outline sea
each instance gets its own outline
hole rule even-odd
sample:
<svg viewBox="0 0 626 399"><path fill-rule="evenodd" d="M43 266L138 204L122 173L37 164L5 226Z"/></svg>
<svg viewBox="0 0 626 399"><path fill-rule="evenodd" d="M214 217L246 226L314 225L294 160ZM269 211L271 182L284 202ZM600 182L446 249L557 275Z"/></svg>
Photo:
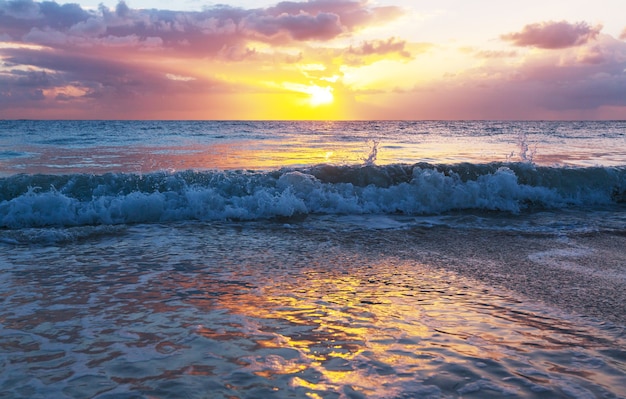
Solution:
<svg viewBox="0 0 626 399"><path fill-rule="evenodd" d="M626 121L59 121L1 120L0 133L0 398L347 398L626 398Z"/></svg>

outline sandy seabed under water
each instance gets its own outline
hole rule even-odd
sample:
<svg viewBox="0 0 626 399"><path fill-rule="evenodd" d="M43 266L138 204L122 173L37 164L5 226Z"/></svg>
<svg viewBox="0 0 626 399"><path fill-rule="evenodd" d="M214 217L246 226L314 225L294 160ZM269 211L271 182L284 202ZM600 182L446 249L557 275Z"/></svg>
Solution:
<svg viewBox="0 0 626 399"><path fill-rule="evenodd" d="M505 288L530 298L554 305L572 313L626 325L626 232L593 232L558 235L552 234L503 232L474 229L460 230L443 228L396 231L391 230L365 237L341 237L342 241L366 251L378 250L391 255L412 259L422 263L452 271L468 277L477 279L491 286Z"/></svg>
<svg viewBox="0 0 626 399"><path fill-rule="evenodd" d="M528 398L621 398L626 396L625 289L626 237L623 233L535 234L438 227L378 230L342 230L307 228L307 220L301 224L262 223L184 223L66 229L67 238L40 245L1 244L0 268L0 399L9 398L351 398L497 398L505 396ZM41 230L42 241L50 231Z"/></svg>

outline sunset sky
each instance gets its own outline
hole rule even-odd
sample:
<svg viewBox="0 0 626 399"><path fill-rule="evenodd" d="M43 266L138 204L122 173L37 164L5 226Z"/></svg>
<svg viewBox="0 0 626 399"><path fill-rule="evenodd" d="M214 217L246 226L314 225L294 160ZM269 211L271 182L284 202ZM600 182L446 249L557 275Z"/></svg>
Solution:
<svg viewBox="0 0 626 399"><path fill-rule="evenodd" d="M528 0L521 2L494 0L362 0L256 1L152 0L55 2L24 0L0 0L0 118L71 119L626 119L626 23L623 0Z"/></svg>

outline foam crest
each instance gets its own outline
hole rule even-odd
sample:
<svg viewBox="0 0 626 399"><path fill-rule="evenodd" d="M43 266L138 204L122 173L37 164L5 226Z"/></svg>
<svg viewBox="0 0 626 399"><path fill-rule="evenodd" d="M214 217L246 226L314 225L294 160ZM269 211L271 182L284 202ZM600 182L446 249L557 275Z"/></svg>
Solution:
<svg viewBox="0 0 626 399"><path fill-rule="evenodd" d="M108 174L99 176L79 174L63 176L23 175L0 179L0 227L9 229L53 226L109 225L194 220L254 220L291 217L310 214L395 214L422 215L468 210L498 211L514 213L537 209L606 205L624 202L626 190L626 174L624 168L541 168L525 163L518 164L396 165L333 166L323 165L299 169L286 169L268 172L227 171L136 174Z"/></svg>

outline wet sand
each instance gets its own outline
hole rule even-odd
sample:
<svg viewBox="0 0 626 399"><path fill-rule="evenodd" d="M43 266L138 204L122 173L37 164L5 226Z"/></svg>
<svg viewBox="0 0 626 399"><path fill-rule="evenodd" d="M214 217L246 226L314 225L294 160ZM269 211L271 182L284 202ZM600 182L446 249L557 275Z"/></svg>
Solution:
<svg viewBox="0 0 626 399"><path fill-rule="evenodd" d="M529 234L466 229L466 230L436 227L427 229L395 230L384 230L376 232L346 234L339 238L345 245L356 246L362 251L373 251L403 258L410 258L424 264L456 272L462 275L479 280L493 287L511 290L526 297L531 301L540 301L577 315L594 318L598 320L626 325L626 233L622 232L602 232L556 236L552 234Z"/></svg>

